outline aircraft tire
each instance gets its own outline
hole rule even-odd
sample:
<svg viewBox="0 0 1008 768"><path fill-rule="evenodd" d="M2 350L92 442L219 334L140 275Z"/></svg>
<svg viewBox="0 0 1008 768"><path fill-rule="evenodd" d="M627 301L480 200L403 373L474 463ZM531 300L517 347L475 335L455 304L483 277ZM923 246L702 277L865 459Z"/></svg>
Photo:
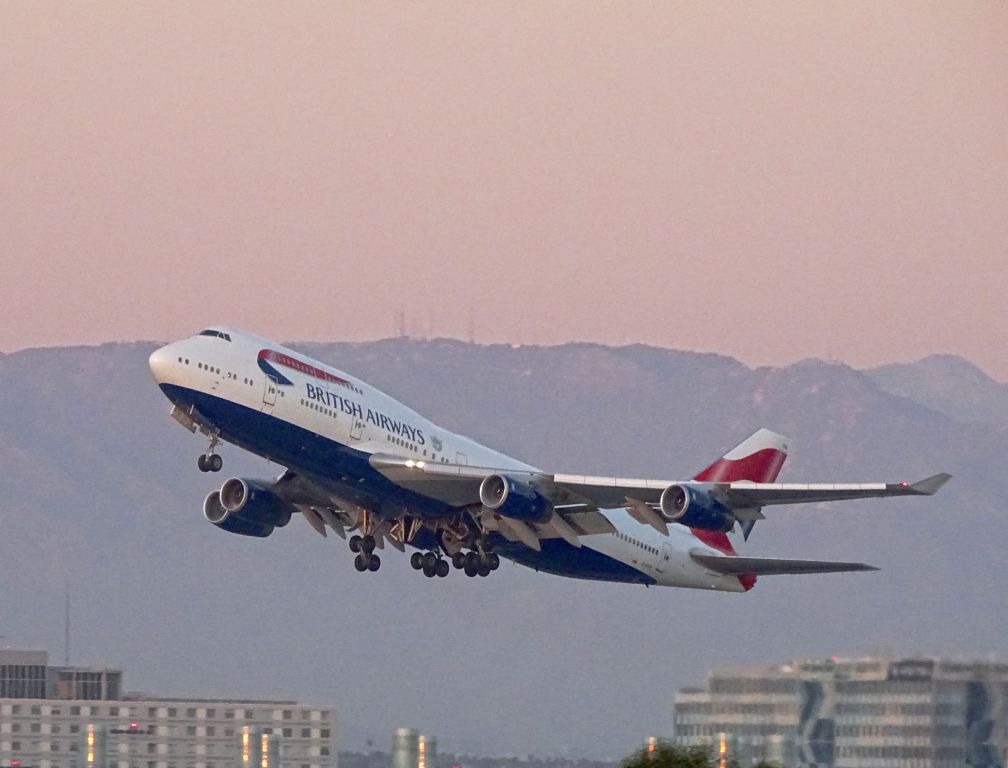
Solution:
<svg viewBox="0 0 1008 768"><path fill-rule="evenodd" d="M486 577L490 575L491 569L489 565L484 563L478 567L477 572L480 577Z"/></svg>
<svg viewBox="0 0 1008 768"><path fill-rule="evenodd" d="M374 537L370 535L362 537L360 544L362 551L370 555L376 547L376 542Z"/></svg>
<svg viewBox="0 0 1008 768"><path fill-rule="evenodd" d="M452 566L453 564L454 568L460 570L464 568L466 563L466 558L464 553L460 552L457 552L451 556Z"/></svg>
<svg viewBox="0 0 1008 768"><path fill-rule="evenodd" d="M494 571L498 569L500 565L500 557L495 553L490 552L488 556L488 564L491 570Z"/></svg>
<svg viewBox="0 0 1008 768"><path fill-rule="evenodd" d="M214 454L209 456L207 462L208 467L210 472L217 472L221 470L223 466L223 461L221 455Z"/></svg>
<svg viewBox="0 0 1008 768"><path fill-rule="evenodd" d="M358 554L354 560L354 566L358 572L365 572L368 568L368 563L362 554Z"/></svg>
<svg viewBox="0 0 1008 768"><path fill-rule="evenodd" d="M367 567L369 571L374 572L378 571L381 565L381 561L378 555L369 555L368 560Z"/></svg>
<svg viewBox="0 0 1008 768"><path fill-rule="evenodd" d="M436 566L432 566L431 564L425 562L422 567L422 571L425 577L431 578L435 576L435 570Z"/></svg>
<svg viewBox="0 0 1008 768"><path fill-rule="evenodd" d="M443 559L439 559L436 566L435 571L437 577L443 578L447 576L449 572L449 565L447 561Z"/></svg>
<svg viewBox="0 0 1008 768"><path fill-rule="evenodd" d="M357 553L361 553L361 546L362 538L358 535L352 535L349 541L349 547L352 552Z"/></svg>
<svg viewBox="0 0 1008 768"><path fill-rule="evenodd" d="M437 556L432 552L426 552L423 556L422 564L424 568L433 571L436 567L438 560Z"/></svg>
<svg viewBox="0 0 1008 768"><path fill-rule="evenodd" d="M477 574L477 569L471 566L471 565L467 563L464 567L464 571L467 577L475 577Z"/></svg>
<svg viewBox="0 0 1008 768"><path fill-rule="evenodd" d="M415 570L421 570L423 566L423 553L419 552L415 552L411 554L410 563L411 567Z"/></svg>
<svg viewBox="0 0 1008 768"><path fill-rule="evenodd" d="M479 567L480 561L480 557L478 553L474 551L471 551L465 554L465 566L475 571Z"/></svg>
<svg viewBox="0 0 1008 768"><path fill-rule="evenodd" d="M208 472L209 468L206 463L206 455L200 455L197 460L197 464L199 471L204 472Z"/></svg>

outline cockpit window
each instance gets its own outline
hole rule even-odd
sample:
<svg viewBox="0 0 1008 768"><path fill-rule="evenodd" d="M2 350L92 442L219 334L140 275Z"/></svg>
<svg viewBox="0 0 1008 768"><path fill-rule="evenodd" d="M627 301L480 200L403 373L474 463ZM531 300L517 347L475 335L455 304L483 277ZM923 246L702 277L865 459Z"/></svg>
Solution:
<svg viewBox="0 0 1008 768"><path fill-rule="evenodd" d="M225 340L229 342L231 341L230 335L224 332L218 330L212 329L207 329L200 331L198 335L202 336L206 336L217 337Z"/></svg>

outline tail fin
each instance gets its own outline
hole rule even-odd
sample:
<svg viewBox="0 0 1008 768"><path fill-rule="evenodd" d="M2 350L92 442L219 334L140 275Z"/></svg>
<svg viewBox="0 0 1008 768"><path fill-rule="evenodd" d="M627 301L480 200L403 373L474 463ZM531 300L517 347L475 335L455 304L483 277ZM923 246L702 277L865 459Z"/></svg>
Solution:
<svg viewBox="0 0 1008 768"><path fill-rule="evenodd" d="M765 428L761 428L723 456L695 476L695 480L703 482L730 482L742 480L757 482L774 482L786 460L789 439ZM756 522L755 518L740 523L744 541L748 539ZM724 539L718 539L721 551L735 553L728 536L714 534ZM705 534L701 537L708 543L712 543L710 534ZM694 531L694 535L701 535Z"/></svg>
<svg viewBox="0 0 1008 768"><path fill-rule="evenodd" d="M787 456L788 439L765 428L761 428L733 449L695 476L695 480L705 482L729 482L741 480L747 480L755 482L774 482Z"/></svg>

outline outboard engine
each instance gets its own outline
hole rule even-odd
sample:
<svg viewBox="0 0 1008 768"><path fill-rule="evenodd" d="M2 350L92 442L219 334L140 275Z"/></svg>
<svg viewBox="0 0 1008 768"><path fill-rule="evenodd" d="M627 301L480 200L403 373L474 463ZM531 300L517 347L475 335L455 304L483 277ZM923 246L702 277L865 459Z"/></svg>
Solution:
<svg viewBox="0 0 1008 768"><path fill-rule="evenodd" d="M274 526L267 523L262 523L251 520L247 520L230 513L220 502L220 491L212 491L206 498L203 505L204 518L217 527L232 533L263 538L268 536L274 531Z"/></svg>
<svg viewBox="0 0 1008 768"><path fill-rule="evenodd" d="M660 498L660 509L667 521L679 523L691 528L727 533L733 529L735 520L729 509L714 498L705 490L694 486L674 484L664 490Z"/></svg>
<svg viewBox="0 0 1008 768"><path fill-rule="evenodd" d="M294 510L290 505L257 481L238 478L232 478L225 482L220 490L212 492L206 497L203 507L205 518L214 525L230 532L248 536L265 537L270 535L276 527L283 527L288 523Z"/></svg>

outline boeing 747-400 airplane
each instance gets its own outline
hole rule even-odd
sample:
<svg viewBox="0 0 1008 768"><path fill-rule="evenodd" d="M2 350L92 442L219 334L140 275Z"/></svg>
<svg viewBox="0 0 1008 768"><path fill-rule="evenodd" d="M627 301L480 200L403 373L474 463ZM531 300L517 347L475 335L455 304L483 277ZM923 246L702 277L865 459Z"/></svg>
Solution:
<svg viewBox="0 0 1008 768"><path fill-rule="evenodd" d="M378 571L381 561L377 550L414 548L410 564L430 578L447 576L450 562L469 576L487 576L505 558L538 570L575 578L741 592L751 589L760 575L875 570L866 564L740 557L733 548L738 538L746 539L765 506L876 497L933 495L950 477L942 473L916 483L776 483L787 453L788 439L762 428L690 480L654 480L548 473L442 428L364 381L281 346L236 329L217 327L159 348L148 359L154 378L171 403L171 415L187 429L207 436L208 448L198 461L199 470L216 473L223 467L218 445L228 442L286 467L277 480L229 479L207 496L202 509L208 522L231 533L264 538L299 514L323 537L330 528L349 541L357 571Z"/></svg>

